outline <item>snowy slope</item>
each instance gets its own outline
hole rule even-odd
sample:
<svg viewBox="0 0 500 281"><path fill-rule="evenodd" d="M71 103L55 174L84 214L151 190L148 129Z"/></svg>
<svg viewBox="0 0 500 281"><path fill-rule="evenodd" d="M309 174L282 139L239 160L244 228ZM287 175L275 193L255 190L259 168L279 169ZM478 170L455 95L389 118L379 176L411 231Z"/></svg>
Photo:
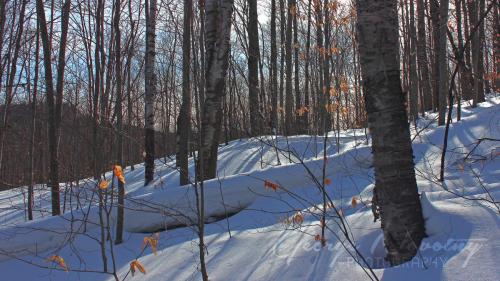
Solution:
<svg viewBox="0 0 500 281"><path fill-rule="evenodd" d="M500 97L492 97L477 109L464 108L462 121L452 124L450 129L445 187L437 181L444 128L436 128L433 114L421 120L414 134L414 150L419 188L421 192L428 237L424 240L419 255L410 262L394 268L387 268L379 222L374 224L369 202L373 180L370 151L363 130L342 132L338 154L333 133L329 136L328 149L327 176L332 182L327 188L335 206L342 212L347 222L349 234L356 246L380 280L458 280L500 280L500 270L495 266L500 256L500 214L497 205L487 202L500 198L500 143L486 140L476 147L478 138L500 139ZM327 236L327 247L322 248L314 237L320 230L318 213L322 206L322 196L310 176L296 158L288 159L289 153L280 154L281 166L277 166L276 151L265 143L275 141L272 137L235 141L221 147L218 171L221 179L207 182L207 209L212 218L224 219L206 225L208 275L211 280L368 280L367 267L358 265L350 254L354 248L341 246L344 240L331 208ZM143 166L136 167L135 171L125 170L128 204L135 207L127 211L126 228L130 231L153 231L168 228L160 233L158 256L148 248L142 253L143 238L149 234L126 232L124 244L113 247L119 279L158 280L200 280L197 240L193 227L170 228L180 223L189 224L194 213L192 188L178 187L178 173L172 169L173 162L158 160L157 178L151 186L142 187ZM67 214L62 218L53 218L39 211L35 222L24 223L24 199L19 189L0 193L0 254L0 270L4 280L113 280L112 275L78 271L102 271L102 263L99 246L96 241L100 234L95 224L87 224L85 234L68 235L68 229L83 233L83 225L74 218L88 214L87 220L97 222L96 211L76 210L77 196L68 196ZM319 137L298 136L278 139L278 147L295 152L316 177L321 176L323 138ZM88 202L95 187L92 180L83 180L81 187L73 187L82 202ZM64 258L71 272L62 271L44 259L54 253ZM128 273L130 262L137 257L148 273L131 277ZM285 218L293 216L299 210L305 216L301 227L283 223ZM37 207L49 211L49 194L41 190L37 195ZM264 179L278 183L284 188L276 191L264 188ZM352 196L362 199L359 205L351 206ZM225 213L239 212L226 219ZM462 160L472 150L467 162ZM27 248L31 253L17 251ZM182 215L172 220L172 214ZM143 208L147 202L152 208Z"/></svg>

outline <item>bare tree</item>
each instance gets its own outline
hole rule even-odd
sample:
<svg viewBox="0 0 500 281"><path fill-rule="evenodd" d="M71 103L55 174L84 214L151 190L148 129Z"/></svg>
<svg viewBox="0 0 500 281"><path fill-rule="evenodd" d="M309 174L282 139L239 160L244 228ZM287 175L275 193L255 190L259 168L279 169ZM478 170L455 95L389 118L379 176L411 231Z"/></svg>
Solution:
<svg viewBox="0 0 500 281"><path fill-rule="evenodd" d="M62 101L63 99L64 76L66 61L65 57L71 0L66 0L62 8L61 25L61 36L59 44L59 51L57 69L56 89L54 92L51 60L51 52L52 48L47 29L47 23L45 17L45 11L42 0L37 0L36 4L37 18L40 29L40 34L42 42L44 58L45 82L48 109L49 113L49 139L50 167L49 186L51 189L52 211L52 215L60 215L59 176L59 143Z"/></svg>
<svg viewBox="0 0 500 281"><path fill-rule="evenodd" d="M415 23L415 14L414 1L409 1L409 27L410 35L409 33L410 44L409 67L409 86L410 108L410 118L415 122L418 117L418 87L417 64L417 58L416 54L417 50L417 33Z"/></svg>
<svg viewBox="0 0 500 281"><path fill-rule="evenodd" d="M287 16L286 27L286 37L285 48L286 56L285 54L286 68L285 95L285 135L293 135L293 120L294 116L293 103L292 72L293 68L292 53L292 36L293 18L296 13L296 7L295 0L288 0Z"/></svg>
<svg viewBox="0 0 500 281"><path fill-rule="evenodd" d="M122 82L121 41L120 21L121 13L121 0L114 0L114 13L113 24L115 40L115 48L114 52L115 58L115 68L116 90L116 106L115 104L116 120L117 142L115 149L116 149L116 161L121 167L124 163L123 156L123 112L122 108L123 100ZM115 244L121 244L123 240L124 210L124 202L125 192L124 183L118 179L118 199L116 233Z"/></svg>
<svg viewBox="0 0 500 281"><path fill-rule="evenodd" d="M441 0L439 8L439 24L438 26L439 30L438 45L435 46L436 50L437 58L437 62L439 71L438 100L438 125L440 126L445 124L445 120L446 106L447 102L446 99L448 91L448 74L447 51L447 38L448 20L449 0Z"/></svg>
<svg viewBox="0 0 500 281"><path fill-rule="evenodd" d="M276 11L276 0L271 0L271 23L270 21L271 29L271 45L270 66L271 100L271 114L270 118L271 124L271 130L275 130L277 133L278 123L278 78L277 55L277 42L276 34L277 30L276 23L277 18Z"/></svg>
<svg viewBox="0 0 500 281"><path fill-rule="evenodd" d="M425 11L424 0L417 0L417 24L418 28L417 45L417 53L420 82L421 102L422 112L432 109L432 96L430 80L428 64L428 59L426 37Z"/></svg>
<svg viewBox="0 0 500 281"><path fill-rule="evenodd" d="M481 49L480 47L481 43L480 40L480 32L473 31L479 20L478 13L480 6L479 1L468 0L468 4L469 22L470 20L469 29L469 36L472 36L471 45L471 55L473 78L473 93L472 97L473 101L473 107L477 106L480 101L481 94L482 89L481 85L482 83L480 75L480 53Z"/></svg>
<svg viewBox="0 0 500 281"><path fill-rule="evenodd" d="M39 78L39 53L40 47L39 32L39 28L38 23L36 29L37 32L35 46L35 63L33 89L31 111L32 109L31 124L30 141L29 174L28 197L28 219L33 221L34 190L34 176L35 154L35 139L37 111L38 82Z"/></svg>
<svg viewBox="0 0 500 281"><path fill-rule="evenodd" d="M6 133L8 127L9 113L9 107L12 102L14 94L14 89L17 88L14 84L14 79L18 76L17 69L18 64L17 61L18 60L21 47L21 41L23 34L25 24L24 22L25 14L25 10L27 2L26 0L22 0L20 8L20 14L18 22L19 22L15 35L15 41L14 52L12 56L6 89L5 106L3 112L0 134L0 170L2 169L3 155ZM6 4L2 3L2 7Z"/></svg>
<svg viewBox="0 0 500 281"><path fill-rule="evenodd" d="M248 0L248 24L247 28L248 36L248 70L249 92L250 122L250 134L253 136L258 136L262 131L262 123L259 105L259 91L258 66L260 57L259 46L258 18L257 7L257 0Z"/></svg>
<svg viewBox="0 0 500 281"><path fill-rule="evenodd" d="M185 185L189 183L188 159L191 127L191 92L190 71L191 57L191 39L192 19L193 13L192 0L184 0L183 38L182 79L182 103L179 111L179 115L177 121L177 145L176 164L179 168L180 172L180 185Z"/></svg>

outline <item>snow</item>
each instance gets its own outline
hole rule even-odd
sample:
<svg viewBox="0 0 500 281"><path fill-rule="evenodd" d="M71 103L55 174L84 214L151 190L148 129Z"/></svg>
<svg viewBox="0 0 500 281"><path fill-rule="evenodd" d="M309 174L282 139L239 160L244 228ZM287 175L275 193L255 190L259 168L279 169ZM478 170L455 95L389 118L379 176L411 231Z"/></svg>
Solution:
<svg viewBox="0 0 500 281"><path fill-rule="evenodd" d="M319 222L323 198L311 175L320 179L323 162L323 138L311 136L279 137L277 141L271 136L233 141L219 148L218 179L204 182L207 216L206 235L208 272L210 280L369 280L368 264L379 280L500 280L500 270L497 265L500 255L500 211L496 200L500 195L500 165L499 142L485 140L475 147L479 138L500 139L500 97L491 96L477 108L470 108L464 101L462 120L451 124L446 162L445 184L438 183L439 165L444 129L436 126L435 114L427 114L413 130L416 172L428 237L424 240L417 256L411 261L396 267L389 267L384 260L385 252L380 222L373 222L370 202L373 183L370 148L363 130L341 131L338 153L334 134L330 133L327 146L327 177L333 182L326 187L335 207L342 212L347 225L346 230L367 264L362 262L345 239L335 212L330 208L327 222L326 247L322 247L313 237L320 232ZM50 217L50 194L41 186L37 186L35 222L25 222L24 208L26 188L0 192L0 270L7 280L114 280L111 274L102 274L102 261L98 241L100 235L94 181L85 178L71 188L72 195L67 197L66 213L60 217ZM200 280L197 236L193 225L196 220L194 188L189 186L178 186L178 174L171 159L158 159L155 179L151 185L143 187L143 165L138 165L135 170L125 169L127 196L125 243L113 247L119 279L162 280ZM142 249L143 238L156 230L160 233L157 256L149 248ZM129 263L137 258L146 269L147 274L133 277L128 273ZM65 272L45 260L54 253L63 257L71 271ZM299 226L282 222L300 211L305 221ZM294 153L283 152L278 156L282 165L278 165L275 149L268 143L277 143L278 147ZM281 186L277 191L264 187L265 179ZM351 207L352 196L360 198L360 204ZM108 263L111 270L111 249L107 246ZM111 212L110 223L113 230L115 213ZM469 152L468 161L462 160ZM190 171L194 168L191 160Z"/></svg>

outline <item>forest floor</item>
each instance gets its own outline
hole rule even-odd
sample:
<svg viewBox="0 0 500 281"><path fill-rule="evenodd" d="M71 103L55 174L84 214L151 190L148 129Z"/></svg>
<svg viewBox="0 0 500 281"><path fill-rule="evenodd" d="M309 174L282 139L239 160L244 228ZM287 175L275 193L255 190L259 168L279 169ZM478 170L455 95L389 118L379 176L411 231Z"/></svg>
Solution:
<svg viewBox="0 0 500 281"><path fill-rule="evenodd" d="M422 118L412 132L417 177L428 237L424 239L418 254L412 261L396 267L389 267L384 260L385 252L379 221L374 222L371 207L371 193L374 181L369 142L363 130L351 130L329 134L326 145L326 188L335 209L329 203L325 247L315 238L321 231L320 220L323 198L319 188L322 177L324 137L320 136L266 137L233 141L219 148L218 178L205 183L207 221L205 237L209 280L370 280L369 267L379 280L395 281L404 280L500 280L500 202L500 96L491 96L475 109L464 101L461 121L452 123L450 127L444 183L438 182L444 127L437 127L435 113ZM99 273L103 268L95 193L96 183L88 178L72 185L60 185L69 194L62 198L65 214L60 217L50 217L50 194L43 186L36 187L34 222L26 222L26 187L0 192L0 280L114 280L112 275ZM192 225L195 220L195 195L193 187L179 187L175 161L158 158L154 183L143 187L143 165L136 165L135 170L125 169L127 195L124 243L111 249L107 244L108 270L113 270L112 253L119 280L201 280L196 228ZM149 237L152 232L158 232L158 249L155 255L150 247L143 248L144 237ZM129 274L129 263L136 259L144 266L146 273ZM66 272L58 265L46 259L53 255L62 257L70 271ZM353 244L360 253L356 255L341 229L342 221ZM110 213L111 233L114 231L114 212ZM194 174L193 162L190 158L190 171ZM105 177L111 181L112 175L110 171Z"/></svg>

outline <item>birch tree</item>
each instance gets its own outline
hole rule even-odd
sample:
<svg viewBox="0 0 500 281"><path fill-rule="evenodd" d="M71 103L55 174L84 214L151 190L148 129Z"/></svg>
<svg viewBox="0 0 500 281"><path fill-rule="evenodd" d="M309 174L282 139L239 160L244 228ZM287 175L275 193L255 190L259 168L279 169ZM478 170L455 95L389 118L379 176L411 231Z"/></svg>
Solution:
<svg viewBox="0 0 500 281"><path fill-rule="evenodd" d="M146 43L145 64L144 68L145 74L145 109L144 113L145 125L145 180L144 185L148 185L153 180L155 165L154 166L155 152L155 123L154 108L156 93L155 55L155 47L156 11L156 0L146 0Z"/></svg>
<svg viewBox="0 0 500 281"><path fill-rule="evenodd" d="M229 61L230 43L231 25L233 10L233 0L208 0L205 5L205 99L202 112L201 133L201 144L198 162L198 177L201 179L210 179L216 177L217 161L217 152L221 128L222 110L222 101L225 95L225 82Z"/></svg>
<svg viewBox="0 0 500 281"><path fill-rule="evenodd" d="M387 259L393 265L397 265L407 261L414 257L425 234L424 222L416 183L408 120L404 103L404 96L401 88L399 55L397 1L393 0L374 1L368 0L357 0L358 24L357 29L359 44L360 61L368 118L368 125L372 135L372 149L375 171L375 185L373 202L377 206L384 235L384 242L388 252Z"/></svg>

